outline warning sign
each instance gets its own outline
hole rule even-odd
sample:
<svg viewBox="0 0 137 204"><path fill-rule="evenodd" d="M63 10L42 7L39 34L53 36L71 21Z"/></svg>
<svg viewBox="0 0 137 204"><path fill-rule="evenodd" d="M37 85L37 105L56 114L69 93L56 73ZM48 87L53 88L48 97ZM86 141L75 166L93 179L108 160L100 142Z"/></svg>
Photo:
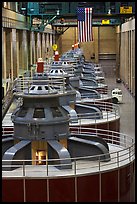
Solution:
<svg viewBox="0 0 137 204"><path fill-rule="evenodd" d="M53 45L52 47L55 52L57 49L57 44L53 44Z"/></svg>
<svg viewBox="0 0 137 204"><path fill-rule="evenodd" d="M124 7L120 7L120 13L123 14L127 14L132 13L132 7L130 6L126 6Z"/></svg>
<svg viewBox="0 0 137 204"><path fill-rule="evenodd" d="M110 24L110 20L105 20L107 19L103 20L102 19L102 24Z"/></svg>

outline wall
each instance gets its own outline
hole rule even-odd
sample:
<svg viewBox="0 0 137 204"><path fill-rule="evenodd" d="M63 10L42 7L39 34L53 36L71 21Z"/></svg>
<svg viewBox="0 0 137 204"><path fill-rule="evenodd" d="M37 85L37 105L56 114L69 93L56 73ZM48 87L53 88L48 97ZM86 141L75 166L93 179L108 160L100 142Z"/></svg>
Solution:
<svg viewBox="0 0 137 204"><path fill-rule="evenodd" d="M135 96L135 19L132 19L122 25L121 28L121 42L120 53L121 51L120 60L120 76L122 80L131 93Z"/></svg>
<svg viewBox="0 0 137 204"><path fill-rule="evenodd" d="M93 41L89 42L80 43L80 45L84 52L85 58L88 61L92 59L93 62L98 63L98 59L100 54L116 54L116 29L114 26L104 27L105 26L101 27L93 27ZM57 43L60 48L59 47L60 54L61 54L71 49L71 47L74 43L78 42L78 37L77 28L75 27L69 27L63 34L63 35L58 37L57 42ZM60 42L61 40L61 44ZM94 57L95 55L95 59Z"/></svg>
<svg viewBox="0 0 137 204"><path fill-rule="evenodd" d="M7 87L6 86L7 82L12 81L17 77L21 75L25 72L31 69L31 65L36 63L39 57L42 57L44 61L48 55L48 59L49 58L53 56L53 51L52 47L53 43L53 36L54 34L52 30L49 26L46 27L43 33L41 32L37 32L29 30L28 29L28 24L26 20L29 20L25 16L15 12L8 9L2 8L2 85L4 88L4 95L5 95L7 91ZM48 47L48 52L47 50Z"/></svg>
<svg viewBox="0 0 137 204"><path fill-rule="evenodd" d="M116 30L115 26L105 27L106 26L102 27L100 25L99 30L99 54L115 54L116 52Z"/></svg>

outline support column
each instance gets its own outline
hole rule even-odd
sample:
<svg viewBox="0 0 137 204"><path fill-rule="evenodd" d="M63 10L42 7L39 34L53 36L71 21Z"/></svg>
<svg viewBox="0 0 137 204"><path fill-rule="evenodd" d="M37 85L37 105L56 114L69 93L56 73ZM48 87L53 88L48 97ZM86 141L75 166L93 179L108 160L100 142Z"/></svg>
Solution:
<svg viewBox="0 0 137 204"><path fill-rule="evenodd" d="M38 55L37 50L37 34L38 33L34 32L34 37L35 45L34 43L35 47L35 54L34 63L36 63L38 58L37 53Z"/></svg>
<svg viewBox="0 0 137 204"><path fill-rule="evenodd" d="M19 46L19 75L20 75L23 69L22 61L24 60L23 57L23 47L22 49L23 43L23 35L22 31L19 30L18 32Z"/></svg>
<svg viewBox="0 0 137 204"><path fill-rule="evenodd" d="M49 33L46 33L46 48L50 49L49 48Z"/></svg>
<svg viewBox="0 0 137 204"><path fill-rule="evenodd" d="M116 78L120 78L120 46L121 42L120 44L121 40L120 26L117 26L116 29Z"/></svg>
<svg viewBox="0 0 137 204"><path fill-rule="evenodd" d="M33 64L32 53L32 33L30 33L30 49L29 47L30 51L30 64L32 65Z"/></svg>
<svg viewBox="0 0 137 204"><path fill-rule="evenodd" d="M30 65L34 64L33 63L33 59L32 54L33 50L32 52L33 47L32 42L32 31L30 34L30 49L29 47L30 51Z"/></svg>
<svg viewBox="0 0 137 204"><path fill-rule="evenodd" d="M35 64L36 64L35 53L35 36L33 30L30 34L30 49L29 47L30 51L30 62L31 68L30 66L31 75L32 77L32 72L33 68L32 65Z"/></svg>
<svg viewBox="0 0 137 204"><path fill-rule="evenodd" d="M5 92L2 93L2 97L5 95L6 91L6 70L7 72L6 67L6 63L7 65L6 60L6 32L2 27L2 86L4 90L3 91Z"/></svg>
<svg viewBox="0 0 137 204"><path fill-rule="evenodd" d="M14 34L15 30L12 30L11 35L10 42L11 46L10 53L11 58L10 61L11 66L10 71L10 75L12 82L13 80L14 73L13 70L14 67L13 62L14 61L13 58L14 54L13 53L13 49L14 45L12 44L14 44L13 40L14 42L13 38L15 37L13 37L15 33Z"/></svg>
<svg viewBox="0 0 137 204"><path fill-rule="evenodd" d="M52 34L49 34L50 38L50 46L51 48L53 44L51 43L53 43L52 40Z"/></svg>
<svg viewBox="0 0 137 204"><path fill-rule="evenodd" d="M25 30L23 30L23 34L22 45L22 50L23 48L22 52L23 56L22 66L24 71L27 70L28 70L28 54L27 39L27 31Z"/></svg>
<svg viewBox="0 0 137 204"><path fill-rule="evenodd" d="M16 48L17 62L17 68L16 70L17 74L17 78L19 74L19 32L17 30L16 35Z"/></svg>
<svg viewBox="0 0 137 204"><path fill-rule="evenodd" d="M39 57L40 59L42 55L41 54L41 38L40 33L37 33L37 61Z"/></svg>
<svg viewBox="0 0 137 204"><path fill-rule="evenodd" d="M45 54L46 50L45 41L45 33L42 33L42 59L45 60Z"/></svg>
<svg viewBox="0 0 137 204"><path fill-rule="evenodd" d="M133 74L133 62L132 64L133 60L132 62L133 57L132 50L132 41L133 43L132 34L132 29L131 31L131 40L130 38L131 42L131 59L130 64L131 62L130 66L131 64L131 92L132 94L133 86L132 88L133 82L132 84Z"/></svg>
<svg viewBox="0 0 137 204"><path fill-rule="evenodd" d="M10 61L11 57L11 50L10 52L11 48L11 39L10 41L11 30L10 29L6 29L5 33L6 35L6 43L5 41L6 45L6 78L10 78L11 76L11 59Z"/></svg>
<svg viewBox="0 0 137 204"><path fill-rule="evenodd" d="M136 29L132 30L132 92L135 97L135 30Z"/></svg>
<svg viewBox="0 0 137 204"><path fill-rule="evenodd" d="M99 59L99 27L94 27L95 34L94 35L95 37L94 38L95 52L95 63L98 63Z"/></svg>
<svg viewBox="0 0 137 204"><path fill-rule="evenodd" d="M2 27L2 77L5 81L6 77L6 66L7 68L6 63L6 32Z"/></svg>
<svg viewBox="0 0 137 204"><path fill-rule="evenodd" d="M53 44L56 44L55 39L55 35L54 33L52 39L53 37Z"/></svg>
<svg viewBox="0 0 137 204"><path fill-rule="evenodd" d="M17 76L17 48L16 33L16 29L12 29L11 36L11 76L12 82Z"/></svg>
<svg viewBox="0 0 137 204"><path fill-rule="evenodd" d="M31 32L31 39L30 37L31 41L31 43L32 49L31 47L32 53L32 64L35 64L36 62L36 58L35 45L35 37L34 32Z"/></svg>
<svg viewBox="0 0 137 204"><path fill-rule="evenodd" d="M45 55L46 58L47 63L49 60L49 35L50 34L46 33L46 57Z"/></svg>
<svg viewBox="0 0 137 204"><path fill-rule="evenodd" d="M53 55L53 51L52 46L53 45L52 38L52 33L49 34L49 38L50 50L50 57L54 56Z"/></svg>
<svg viewBox="0 0 137 204"><path fill-rule="evenodd" d="M6 46L6 78L10 78L11 76L11 30L10 29L6 29L6 33L5 31L6 37L6 42L5 40Z"/></svg>
<svg viewBox="0 0 137 204"><path fill-rule="evenodd" d="M18 11L18 2L15 2L15 5L16 9L15 7L17 13Z"/></svg>

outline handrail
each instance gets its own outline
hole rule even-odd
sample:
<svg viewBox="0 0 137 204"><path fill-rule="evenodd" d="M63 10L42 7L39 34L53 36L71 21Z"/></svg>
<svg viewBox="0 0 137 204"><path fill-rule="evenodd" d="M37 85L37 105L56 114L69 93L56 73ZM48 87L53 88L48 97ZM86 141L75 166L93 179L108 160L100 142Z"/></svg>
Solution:
<svg viewBox="0 0 137 204"><path fill-rule="evenodd" d="M109 148L110 150L109 152L111 160L106 162L102 162L101 159L101 155L91 156L87 156L71 158L72 162L72 168L66 170L62 169L60 171L54 167L63 167L59 165L61 164L51 164L51 163L59 161L61 159L46 159L41 161L45 161L45 165L39 165L33 164L31 163L35 163L40 160L13 160L13 162L19 162L18 166L17 164L16 164L11 167L19 167L15 169L17 170L7 171L3 171L1 176L5 178L12 177L18 178L23 177L36 177L34 178L43 177L53 177L70 176L88 173L92 174L96 172L102 172L107 171L110 169L114 169L127 164L134 161L135 157L135 143L134 139L125 134L113 131L100 129L90 128L75 127L71 129L71 133L76 133L83 134L82 131L84 130L86 131L84 134L89 134L89 132L92 136L91 130L92 132L97 134L99 137L105 136L104 140L109 144ZM8 167L8 160L3 160L4 164L2 167ZM114 146L115 144L115 151L111 149L111 145ZM98 160L94 161L93 160L94 157L98 157ZM65 165L67 164L63 164L61 165ZM30 162L30 164L27 163ZM66 160L68 159L67 157ZM6 164L7 161L7 166Z"/></svg>
<svg viewBox="0 0 137 204"><path fill-rule="evenodd" d="M19 94L23 95L24 93L24 91L28 90L28 94L29 94L29 90L30 86L34 84L36 82L37 84L38 80L35 80L31 77L26 77L22 76L22 78L17 78L16 81L16 85L14 87L14 95L18 95L16 94L21 95ZM66 88L65 87L66 82L65 81L65 77L61 77L61 76L58 78L52 78L52 77L49 79L40 80L42 84L44 81L45 86L47 84L52 87L55 88L55 87L58 88L58 94L61 93L67 92Z"/></svg>
<svg viewBox="0 0 137 204"><path fill-rule="evenodd" d="M106 121L110 121L112 119L116 119L120 118L120 108L117 104L113 104L109 102L103 102L101 101L99 102L95 100L93 100L92 103L89 104L85 102L81 103L83 102L79 103L83 105L88 105L92 106L93 105L97 105L100 110L101 108L102 114L102 118L97 118L98 112L90 113L83 113L79 114L79 113L77 114L78 120L78 124L83 124L84 122L84 120L89 120L90 125L91 123L96 124L102 121L104 122ZM76 125L76 122L75 124L70 121L70 125Z"/></svg>
<svg viewBox="0 0 137 204"><path fill-rule="evenodd" d="M85 105L91 106L93 105L97 105L99 109L100 109L102 113L102 117L100 119L95 116L98 116L98 112L90 113L77 113L77 117L78 119L77 123L79 124L83 124L86 123L87 120L89 124L96 124L102 122L100 121L106 122L120 118L120 109L119 105L108 102L105 102L93 100L90 104L89 104L85 102L80 102L80 104ZM70 116L70 126L72 126L76 125L76 121L74 122Z"/></svg>

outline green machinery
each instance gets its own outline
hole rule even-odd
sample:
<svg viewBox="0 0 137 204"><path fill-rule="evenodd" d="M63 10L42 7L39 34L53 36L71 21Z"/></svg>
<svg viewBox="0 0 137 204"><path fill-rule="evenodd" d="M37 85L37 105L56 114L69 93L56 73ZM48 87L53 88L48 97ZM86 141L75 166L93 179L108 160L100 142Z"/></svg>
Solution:
<svg viewBox="0 0 137 204"><path fill-rule="evenodd" d="M124 19L127 18L131 17L135 15L135 2L51 2L47 1L49 2L19 2L20 12L22 9L23 13L25 8L26 10L26 15L29 16L30 22L30 30L41 31L43 31L45 27L49 24L50 24L55 27L64 27L77 26L77 7L92 7L93 9L93 26L99 26L106 25L104 26L115 25L119 25L124 22Z"/></svg>

